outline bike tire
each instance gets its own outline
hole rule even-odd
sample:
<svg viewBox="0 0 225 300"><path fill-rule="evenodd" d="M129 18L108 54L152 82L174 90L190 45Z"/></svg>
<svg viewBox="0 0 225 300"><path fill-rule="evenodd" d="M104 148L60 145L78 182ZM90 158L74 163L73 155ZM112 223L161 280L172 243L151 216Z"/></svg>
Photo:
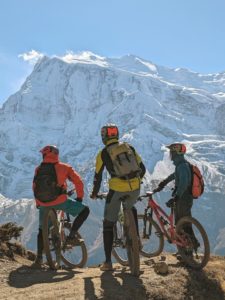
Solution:
<svg viewBox="0 0 225 300"><path fill-rule="evenodd" d="M179 252L184 262L189 266L194 269L201 269L205 267L209 260L210 256L210 246L207 234L203 227L200 223L199 221L192 217L186 216L188 217L182 217L178 222L176 226L176 231L178 235L178 236L182 233L182 229L185 225L189 224L189 227L191 224L192 228L194 225L197 229L202 241L202 243L199 247L204 250L203 251L202 255L199 256L202 257L202 260L198 262L194 260L194 254L193 257L188 256L185 251L185 248L181 248L180 246L177 246ZM183 233L186 234L188 237L188 233ZM190 233L189 236L190 238Z"/></svg>
<svg viewBox="0 0 225 300"><path fill-rule="evenodd" d="M62 251L61 253L61 258L64 264L66 264L69 268L73 269L74 268L81 268L85 266L88 257L87 250L86 246L84 242L81 242L80 245L75 246L70 250L72 251L76 253L72 253L69 256L68 254L68 250L63 253ZM79 252L80 254L78 260L77 258L77 254L76 257L76 261L77 262L73 261L75 258L75 254ZM80 240L82 238L80 234L77 231L77 236Z"/></svg>
<svg viewBox="0 0 225 300"><path fill-rule="evenodd" d="M125 226L125 234L127 238L127 254L130 268L132 276L139 276L140 274L140 262L139 247L139 243L136 226L133 213L131 210L124 210Z"/></svg>
<svg viewBox="0 0 225 300"><path fill-rule="evenodd" d="M57 216L55 210L51 208L46 208L44 212L43 225L42 229L43 239L43 244L46 257L48 263L50 267L54 270L58 269L60 265L60 255L61 251L60 242L59 228L58 225Z"/></svg>
<svg viewBox="0 0 225 300"><path fill-rule="evenodd" d="M113 231L114 229L114 243L113 247L112 252L113 257L115 258L117 262L123 266L129 266L129 260L128 262L127 252L125 247L125 243L124 241L124 246L115 246L115 239L116 233L118 230L118 228L122 229L124 233L124 224L122 223L118 220L115 225ZM123 249L121 253L121 251L122 247Z"/></svg>
<svg viewBox="0 0 225 300"><path fill-rule="evenodd" d="M158 256L163 251L164 245L164 237L162 232L158 224L149 216L147 216L146 223L146 227L148 230L149 239L143 238L143 232L141 232L142 227L141 227L139 223L139 233L142 245L140 252L141 255L148 258ZM144 227L144 221L145 215L138 215L138 220L142 222ZM152 226L154 229L154 233L155 233L152 240L151 239L152 231L150 234L150 230L152 230ZM153 250L153 243L156 244L156 248L155 246Z"/></svg>

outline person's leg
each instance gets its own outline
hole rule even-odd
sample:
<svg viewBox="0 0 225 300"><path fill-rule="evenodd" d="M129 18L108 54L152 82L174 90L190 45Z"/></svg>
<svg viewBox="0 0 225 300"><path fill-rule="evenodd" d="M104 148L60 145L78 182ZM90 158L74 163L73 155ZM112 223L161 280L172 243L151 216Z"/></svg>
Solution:
<svg viewBox="0 0 225 300"><path fill-rule="evenodd" d="M43 247L44 249L43 244L43 240L42 229L39 228L39 231L37 237L37 258L41 260L42 259L43 251Z"/></svg>
<svg viewBox="0 0 225 300"><path fill-rule="evenodd" d="M84 222L87 218L90 212L90 210L88 206L84 206L82 211L78 214L74 221L71 229L69 237L70 236L72 238L74 237L76 233L80 228Z"/></svg>
<svg viewBox="0 0 225 300"><path fill-rule="evenodd" d="M104 220L103 223L103 240L104 246L105 258L105 262L107 263L111 263L111 256L113 241L113 232L114 222L108 221L109 220Z"/></svg>
<svg viewBox="0 0 225 300"><path fill-rule="evenodd" d="M178 200L176 204L175 221L176 224L182 217L188 216L192 217L191 210L193 204L193 200L191 199L180 199L182 200ZM191 224L188 224L183 228L186 233L190 235L193 241L194 245L194 247L198 248L199 247L199 243L195 235ZM191 250L189 254L192 255L192 251Z"/></svg>
<svg viewBox="0 0 225 300"><path fill-rule="evenodd" d="M103 271L112 270L111 254L112 250L113 240L113 228L116 221L117 221L118 215L120 208L121 203L119 199L120 199L120 197L121 193L110 190L107 196L104 213L103 230L103 238L105 257L105 262L101 265L100 269Z"/></svg>
<svg viewBox="0 0 225 300"><path fill-rule="evenodd" d="M76 217L73 222L73 224L71 230L73 233L77 232L87 218L90 212L89 207L85 205L81 202L70 199L67 199L65 202L53 207L57 210L62 210L66 213L73 216L74 217Z"/></svg>
<svg viewBox="0 0 225 300"><path fill-rule="evenodd" d="M140 190L137 190L127 193L127 197L128 196L126 200L125 201L125 206L127 209L131 209L134 217L137 233L138 237L139 236L138 219L137 214L137 210L134 205L135 205L136 201L140 194Z"/></svg>
<svg viewBox="0 0 225 300"><path fill-rule="evenodd" d="M42 264L43 247L43 243L42 226L44 212L44 208L42 207L40 207L39 210L39 231L37 237L37 255L35 260L35 264L40 264L38 265Z"/></svg>
<svg viewBox="0 0 225 300"><path fill-rule="evenodd" d="M191 199L179 199L176 203L175 220L175 224L177 224L177 223L182 217L189 216L191 217L191 209L193 204L193 200ZM193 233L192 227L190 226L186 226L190 228L191 228L189 231L191 230Z"/></svg>
<svg viewBox="0 0 225 300"><path fill-rule="evenodd" d="M73 216L74 217L76 217L73 222L71 230L67 240L66 243L70 243L70 241L72 242L76 236L77 231L78 231L84 222L87 218L90 212L89 207L88 207L80 202L69 199L67 199L67 201L55 207L57 209L63 210L65 212Z"/></svg>

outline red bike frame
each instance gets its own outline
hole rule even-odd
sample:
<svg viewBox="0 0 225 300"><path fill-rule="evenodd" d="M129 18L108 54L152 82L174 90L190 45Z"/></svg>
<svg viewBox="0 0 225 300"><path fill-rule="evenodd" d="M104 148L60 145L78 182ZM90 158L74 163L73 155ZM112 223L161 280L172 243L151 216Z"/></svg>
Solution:
<svg viewBox="0 0 225 300"><path fill-rule="evenodd" d="M172 207L171 211L171 215L167 215L165 212L152 197L153 193L147 193L146 195L148 198L148 207L147 209L151 208L152 211L155 215L157 219L160 226L162 232L169 242L175 244L179 246L186 246L187 242L185 238L177 234L175 229L174 220L174 211ZM168 223L169 227L167 230L165 227L166 223L167 225Z"/></svg>

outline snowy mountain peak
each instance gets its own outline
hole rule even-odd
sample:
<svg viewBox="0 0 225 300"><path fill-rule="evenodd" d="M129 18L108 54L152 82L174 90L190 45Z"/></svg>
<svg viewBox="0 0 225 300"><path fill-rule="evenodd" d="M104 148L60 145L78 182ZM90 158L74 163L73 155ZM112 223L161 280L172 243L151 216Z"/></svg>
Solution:
<svg viewBox="0 0 225 300"><path fill-rule="evenodd" d="M71 51L70 52L66 52L68 53L59 59L61 59L65 62L68 63L78 63L91 64L95 64L101 66L107 66L107 62L105 58L105 57L100 56L93 53L89 51L86 51L76 54Z"/></svg>
<svg viewBox="0 0 225 300"><path fill-rule="evenodd" d="M183 68L174 68L174 69L157 65L151 62L131 54L123 56L119 58L108 58L93 53L89 51L85 51L78 53L74 53L70 51L63 56L54 56L50 58L45 56L39 59L33 70L40 72L42 68L46 70L48 68L57 68L56 65L61 69L71 69L72 65L79 67L83 66L89 68L90 66L102 68L109 70L114 70L117 72L126 72L146 77L147 76L159 79L170 84L185 88L200 89L210 93L216 94L220 97L225 97L225 73L209 74L208 75L202 74Z"/></svg>

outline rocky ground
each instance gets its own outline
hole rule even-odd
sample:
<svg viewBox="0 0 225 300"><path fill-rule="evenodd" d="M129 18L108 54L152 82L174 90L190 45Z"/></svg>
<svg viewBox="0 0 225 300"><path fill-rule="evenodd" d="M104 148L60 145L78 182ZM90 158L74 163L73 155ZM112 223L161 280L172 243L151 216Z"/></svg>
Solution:
<svg viewBox="0 0 225 300"><path fill-rule="evenodd" d="M90 300L95 299L119 299L123 300L128 299L136 300L153 299L169 299L174 300L179 299L200 300L207 299L212 300L216 299L220 300L225 299L225 259L220 257L212 257L206 268L201 271L194 271L183 266L171 255L165 255L168 266L168 274L160 276L157 272L161 257L153 259L143 260L141 266L141 274L138 279L130 275L129 270L116 264L114 272L101 272L98 267L92 267L81 269L70 270L66 269L55 271L50 270L46 264L40 269L36 269L32 267L32 262L26 258L19 255L14 255L14 260L4 257L0 258L0 299L86 299Z"/></svg>

